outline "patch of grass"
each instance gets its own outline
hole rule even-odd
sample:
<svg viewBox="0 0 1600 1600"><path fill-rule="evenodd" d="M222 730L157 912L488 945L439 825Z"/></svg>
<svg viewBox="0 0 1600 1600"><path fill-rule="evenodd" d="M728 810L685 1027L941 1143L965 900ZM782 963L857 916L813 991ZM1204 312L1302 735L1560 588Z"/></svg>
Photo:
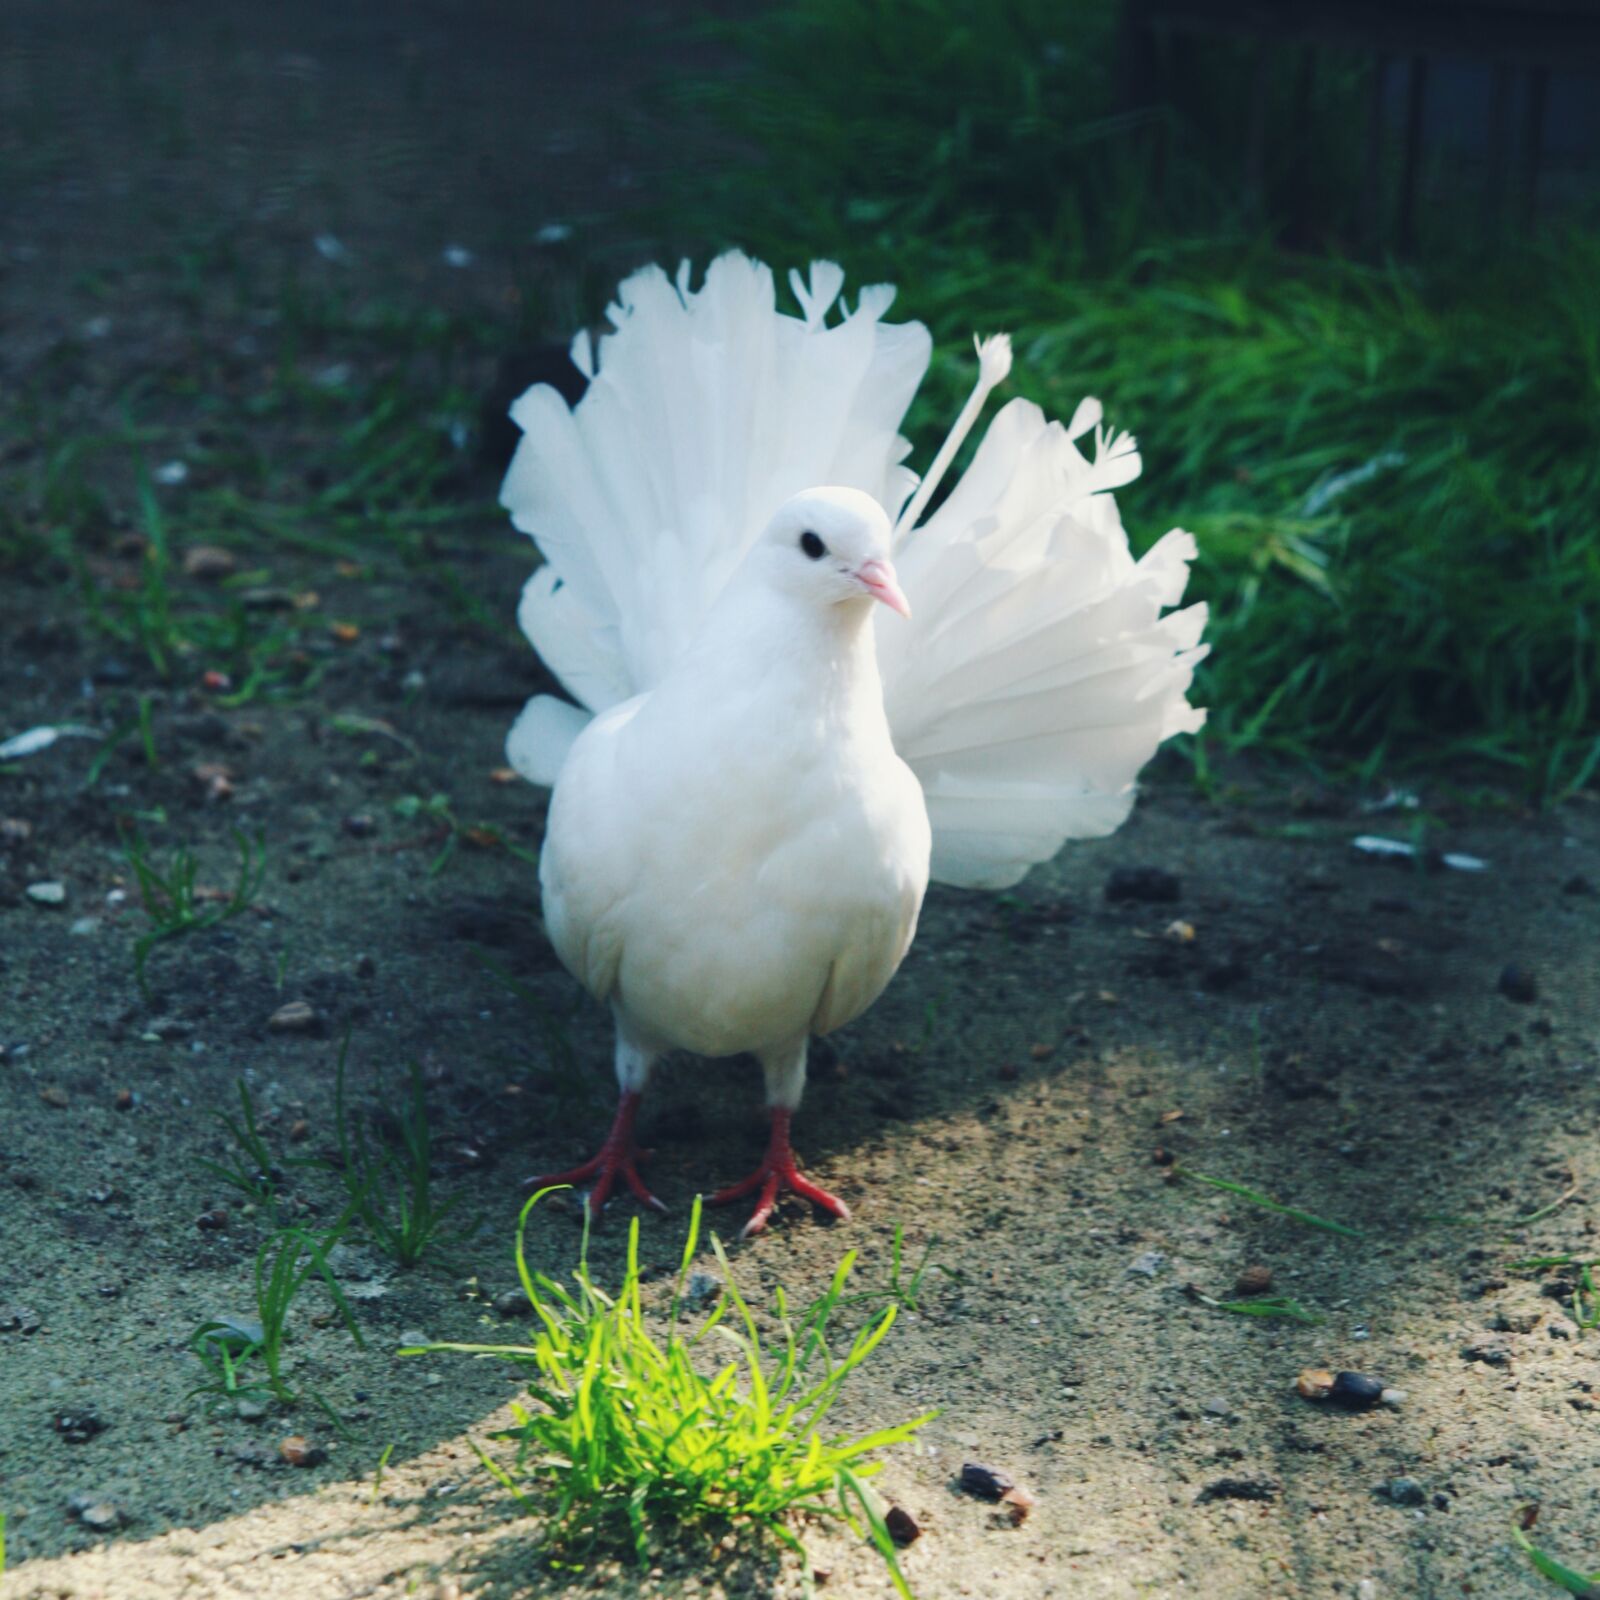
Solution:
<svg viewBox="0 0 1600 1600"><path fill-rule="evenodd" d="M1177 1176L1184 1177L1237 1196L1256 1206L1310 1227L1352 1238L1362 1238L1366 1236L1363 1231L1296 1208L1285 1206L1258 1191L1241 1184L1205 1175L1180 1166L1173 1166L1170 1170Z"/></svg>
<svg viewBox="0 0 1600 1600"><path fill-rule="evenodd" d="M903 1226L897 1222L892 1235L890 1268L885 1288L847 1295L838 1302L839 1308L887 1303L913 1313L921 1311L924 1279L930 1270L937 1271L956 1283L964 1281L961 1273L933 1259L933 1254L941 1242L937 1235L929 1240L909 1278L903 1277Z"/></svg>
<svg viewBox="0 0 1600 1600"><path fill-rule="evenodd" d="M1534 1545L1528 1534L1537 1518L1539 1508L1534 1506L1523 1507L1512 1527L1512 1538L1541 1575L1580 1600L1594 1600L1600 1593L1600 1572L1587 1576L1565 1565Z"/></svg>
<svg viewBox="0 0 1600 1600"><path fill-rule="evenodd" d="M422 818L434 823L434 842L442 842L442 847L429 866L429 877L438 876L448 864L462 840L479 849L503 848L515 858L537 870L539 859L538 852L512 843L498 828L481 822L470 826L461 823L452 810L449 795L436 793L428 798L410 793L397 799L393 807L395 814L406 820Z"/></svg>
<svg viewBox="0 0 1600 1600"><path fill-rule="evenodd" d="M203 1159L198 1164L255 1204L270 1212L276 1205L281 1173L261 1133L248 1087L242 1078L237 1085L242 1113L238 1119L228 1113L217 1112L217 1118L233 1141L234 1151L222 1162Z"/></svg>
<svg viewBox="0 0 1600 1600"><path fill-rule="evenodd" d="M1130 120L1114 113L1105 63L1115 7L1030 0L791 0L726 28L743 68L685 90L744 157L697 164L665 220L691 254L737 244L782 269L822 255L841 260L854 283L896 282L899 313L928 323L939 351L908 424L924 463L970 382L970 333L1009 328L1018 354L1011 388L1061 417L1087 392L1141 439L1145 474L1117 495L1137 549L1176 524L1192 529L1200 546L1190 594L1211 604L1213 655L1200 671L1195 700L1213 708L1205 734L1178 745L1209 778L1213 752L1266 751L1356 778L1462 762L1537 796L1557 799L1600 774L1600 526L1574 510L1600 501L1600 239L1585 233L1522 245L1492 261L1439 255L1425 268L1344 260L1339 247L1293 256L1270 245L1273 199L1296 186L1269 154L1266 213L1252 220L1239 203L1243 58L1217 46L1172 103ZM1363 80L1335 74L1319 90L1309 129L1318 152L1299 179L1358 195L1343 133ZM1273 74L1273 96L1288 92L1294 73Z"/></svg>
<svg viewBox="0 0 1600 1600"><path fill-rule="evenodd" d="M235 828L233 835L240 859L236 884L226 899L207 901L197 896L197 862L190 850L176 849L164 870L154 863L142 838L135 834L124 840L123 851L136 880L141 903L154 927L135 942L135 972L141 991L149 997L145 967L155 946L170 939L220 925L246 911L258 896L267 873L264 835L259 833L253 842Z"/></svg>
<svg viewBox="0 0 1600 1600"><path fill-rule="evenodd" d="M843 1519L878 1549L899 1594L910 1596L893 1544L866 1482L881 1469L878 1452L910 1438L935 1412L855 1438L827 1427L828 1415L847 1380L863 1366L893 1325L898 1309L891 1303L859 1330L840 1352L832 1348L830 1320L844 1303L855 1254L846 1253L824 1295L795 1312L779 1289L768 1336L740 1293L720 1239L711 1237L725 1286L721 1299L693 1334L683 1328L683 1294L699 1240L701 1204L695 1201L664 1336L649 1332L641 1296L637 1218L630 1228L623 1282L614 1297L596 1285L589 1268L587 1227L571 1290L527 1266L525 1228L542 1191L526 1202L519 1221L515 1252L519 1279L538 1319L531 1343L522 1345L437 1344L405 1354L447 1350L513 1363L527 1372L531 1407L515 1407L516 1425L496 1437L518 1446L510 1465L479 1451L486 1467L521 1503L549 1508L549 1540L563 1548L599 1542L629 1546L644 1565L653 1537L711 1524L773 1537L806 1560L794 1520L801 1514Z"/></svg>
<svg viewBox="0 0 1600 1600"><path fill-rule="evenodd" d="M434 1192L432 1177L432 1142L420 1066L409 1066L409 1102L398 1120L399 1146L373 1153L362 1130L349 1116L345 1095L348 1033L341 1044L335 1080L335 1127L339 1150L338 1173L347 1193L349 1214L361 1223L376 1244L403 1268L414 1268L431 1255L444 1262L466 1231L450 1226L460 1202L458 1195L441 1201Z"/></svg>
<svg viewBox="0 0 1600 1600"><path fill-rule="evenodd" d="M189 1345L209 1377L190 1392L209 1396L214 1403L230 1404L247 1395L269 1393L284 1407L294 1406L299 1398L284 1376L284 1354L290 1309L312 1274L323 1280L340 1318L358 1348L366 1348L347 1301L329 1265L328 1255L343 1233L344 1221L320 1238L301 1228L280 1228L261 1244L254 1262L254 1287L259 1336L253 1336L230 1323L212 1320L199 1325L190 1336ZM335 1410L314 1391L311 1397L336 1425L342 1426Z"/></svg>

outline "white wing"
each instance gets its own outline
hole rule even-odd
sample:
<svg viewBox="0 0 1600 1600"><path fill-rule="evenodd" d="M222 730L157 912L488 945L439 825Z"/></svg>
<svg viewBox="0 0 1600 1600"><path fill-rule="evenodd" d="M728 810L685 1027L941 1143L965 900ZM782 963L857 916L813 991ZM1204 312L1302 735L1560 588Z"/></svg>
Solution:
<svg viewBox="0 0 1600 1600"><path fill-rule="evenodd" d="M895 515L915 483L898 428L930 358L930 338L921 324L883 324L894 290L869 286L842 320L826 321L844 282L836 264L813 262L809 282L789 277L803 316L779 314L770 269L734 252L713 262L699 291L650 267L623 282L596 356L585 333L574 342L574 358L593 381L572 411L550 387L532 388L512 410L524 432L501 498L546 557L524 590L519 617L525 632L580 707L544 695L531 701L507 739L510 762L530 780L551 785L588 717L655 685L695 633L713 600L779 503L800 489L829 484L863 488ZM1006 887L1069 839L1111 833L1132 808L1136 775L1165 737L1203 724L1185 697L1203 647L1204 605L1161 615L1181 599L1195 544L1176 529L1135 563L1110 492L1139 475L1135 441L1101 431L1099 402L1085 400L1066 429L1020 399L1000 410L961 482L925 524L902 535L895 557L914 620L879 619L879 655L894 743L922 782L934 831L933 877L958 886ZM1094 432L1092 461L1072 442Z"/></svg>
<svg viewBox="0 0 1600 1600"><path fill-rule="evenodd" d="M1203 647L1204 605L1161 616L1181 598L1195 548L1191 536L1175 529L1135 563L1110 491L1135 479L1141 466L1133 439L1101 432L1099 402L1084 401L1067 430L1025 400L1013 400L998 413L960 483L926 523L902 535L894 560L914 613L910 624L879 625L878 650L895 745L923 784L934 835L932 877L967 887L1004 888L1055 853L1066 839L1107 835L1123 821L1133 803L1137 773L1169 734L1197 729L1205 717L1184 698ZM1092 461L1072 441L1092 429L1096 439Z"/></svg>
<svg viewBox="0 0 1600 1600"><path fill-rule="evenodd" d="M771 270L734 251L711 263L702 289L691 290L687 262L674 282L653 266L625 280L608 315L615 331L599 340L597 361L584 334L574 344L574 359L593 377L587 392L571 411L552 388L540 385L519 398L511 413L524 432L501 493L515 525L535 538L546 560L524 589L518 621L551 670L581 704L596 713L654 685L693 636L711 603L780 503L802 489L828 483L859 488L878 498L892 517L916 481L901 464L910 448L898 427L927 366L932 342L920 323L885 325L893 288L869 285L842 319L826 321L845 279L835 263L813 262L809 282L790 276L803 316L778 314ZM543 696L531 702L507 740L511 763L535 782L551 783L586 718L565 703Z"/></svg>

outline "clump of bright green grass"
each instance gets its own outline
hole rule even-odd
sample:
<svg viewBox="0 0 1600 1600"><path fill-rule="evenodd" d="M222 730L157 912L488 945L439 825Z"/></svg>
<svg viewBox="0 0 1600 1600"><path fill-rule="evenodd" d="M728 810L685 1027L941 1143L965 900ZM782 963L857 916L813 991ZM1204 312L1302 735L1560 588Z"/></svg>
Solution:
<svg viewBox="0 0 1600 1600"><path fill-rule="evenodd" d="M721 1241L711 1236L724 1284L718 1304L692 1333L685 1326L684 1290L700 1236L700 1200L696 1199L664 1335L650 1332L642 1303L636 1218L630 1228L624 1280L614 1296L598 1287L588 1267L587 1229L571 1289L528 1267L524 1246L527 1222L544 1189L527 1201L519 1221L515 1252L519 1279L538 1320L529 1345L437 1344L403 1354L450 1350L514 1363L527 1374L530 1406L515 1406L516 1426L497 1436L518 1446L509 1465L480 1453L489 1472L520 1501L549 1511L549 1539L565 1547L601 1541L630 1545L642 1565L653 1538L677 1528L712 1523L772 1536L805 1559L796 1523L802 1515L842 1519L878 1548L900 1595L910 1597L892 1541L866 1482L881 1469L878 1453L911 1437L935 1412L856 1437L829 1427L828 1415L849 1378L861 1369L893 1325L898 1306L889 1303L836 1352L829 1322L843 1304L856 1253L846 1253L825 1293L798 1312L777 1291L773 1334L764 1336L736 1284Z"/></svg>
<svg viewBox="0 0 1600 1600"><path fill-rule="evenodd" d="M156 945L179 936L214 927L241 914L254 902L264 882L267 865L263 834L252 841L237 830L232 831L241 861L234 889L226 900L208 904L196 898L197 861L191 852L181 848L174 852L164 871L153 862L142 839L135 835L124 841L124 854L135 876L141 902L154 927L135 943L135 967L140 989L149 995L145 966Z"/></svg>

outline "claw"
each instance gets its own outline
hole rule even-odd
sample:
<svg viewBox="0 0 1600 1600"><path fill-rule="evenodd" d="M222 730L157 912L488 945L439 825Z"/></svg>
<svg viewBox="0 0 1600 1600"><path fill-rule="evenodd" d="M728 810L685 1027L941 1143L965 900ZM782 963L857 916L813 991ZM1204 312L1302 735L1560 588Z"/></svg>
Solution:
<svg viewBox="0 0 1600 1600"><path fill-rule="evenodd" d="M789 1138L790 1109L775 1106L771 1112L772 1129L766 1154L761 1164L748 1176L710 1196L710 1205L727 1204L759 1191L756 1208L740 1234L747 1239L764 1231L781 1190L790 1191L837 1218L849 1220L849 1208L839 1198L801 1176Z"/></svg>
<svg viewBox="0 0 1600 1600"><path fill-rule="evenodd" d="M585 1200L591 1220L597 1223L619 1176L641 1203L663 1214L669 1209L647 1188L636 1167L649 1153L636 1148L633 1129L641 1096L636 1090L622 1094L612 1127L598 1153L586 1163L561 1173L528 1180L527 1186L533 1189L564 1185L576 1186L594 1180Z"/></svg>

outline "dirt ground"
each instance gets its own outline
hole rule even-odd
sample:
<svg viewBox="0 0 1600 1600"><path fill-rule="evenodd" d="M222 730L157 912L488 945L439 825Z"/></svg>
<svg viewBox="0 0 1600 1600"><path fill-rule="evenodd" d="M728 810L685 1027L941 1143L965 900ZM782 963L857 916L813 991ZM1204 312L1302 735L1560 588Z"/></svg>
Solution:
<svg viewBox="0 0 1600 1600"><path fill-rule="evenodd" d="M609 1037L541 936L532 867L546 796L496 779L506 727L541 671L508 622L530 555L492 505L498 468L471 408L502 376L493 340L461 341L447 383L466 420L454 474L428 491L456 512L398 533L383 505L324 496L321 434L434 381L375 326L370 308L418 305L509 325L530 280L553 296L532 314L553 333L592 218L649 182L650 121L622 119L659 39L621 6L558 30L506 6L468 47L429 7L278 8L248 31L140 7L20 6L0 54L8 206L0 217L0 738L63 721L91 728L0 770L0 1492L12 1597L798 1595L799 1569L763 1551L667 1548L644 1573L612 1558L561 1571L473 1455L518 1391L501 1365L394 1355L405 1338L506 1339L512 1231L526 1175L588 1155L610 1116ZM796 1143L855 1217L834 1227L787 1203L769 1235L732 1251L746 1293L810 1298L851 1248L864 1284L884 1282L894 1225L940 1266L863 1374L839 1420L865 1430L938 1406L918 1445L891 1452L881 1486L923 1529L902 1559L917 1596L1408 1598L1553 1594L1510 1543L1516 1509L1537 1501L1541 1542L1580 1568L1600 1561L1600 1330L1580 1327L1566 1276L1510 1267L1538 1254L1599 1255L1600 811L1583 799L1546 815L1436 779L1420 786L1435 846L1486 860L1480 873L1374 861L1351 846L1362 832L1411 839L1416 812L1362 809L1382 797L1242 772L1202 795L1172 761L1116 838L1072 848L1005 898L934 889L917 943L891 990L814 1072ZM381 1140L421 1067L442 1191L463 1197L451 1260L405 1272L358 1239L337 1258L367 1348L356 1349L318 1287L293 1312L288 1377L341 1412L208 1413L188 1337L206 1319L251 1312L251 1267L266 1224L203 1165L230 1152L218 1119L247 1084L308 1226L337 1214L336 1179L288 1161L335 1145L334 1066L347 1029L354 1115ZM747 1170L763 1136L754 1068L684 1061L658 1076L644 1117L652 1183L674 1212L642 1223L650 1295L662 1303L691 1198ZM150 512L136 478L178 459L193 469L148 491L173 540L172 604L186 616L222 607L216 574L180 570L195 544L222 546L247 629L282 628L256 693L207 685L203 647L159 664L125 627L149 560ZM195 853L203 886L232 886L236 830L265 841L266 881L247 912L153 950L140 992L127 839ZM283 395L283 277L345 309L295 323L335 399ZM878 1559L843 1533L807 1536L824 1597L888 1593ZM1301 1399L1295 1376L1314 1365L1371 1373L1400 1394L1358 1414ZM1213 1310L1254 1265L1323 1321L1310 1327ZM242 477L261 500L292 499L327 536L287 545L223 498ZM1020 1527L957 1487L963 1461L1000 1467L1038 1496ZM530 1226L532 1260L559 1277L576 1256L576 1210L557 1202ZM1361 1235L1305 1227L1173 1170L1246 1184ZM599 1282L616 1279L629 1207L617 1201L592 1249ZM1106 895L1123 868L1158 868L1157 900ZM320 1465L290 1467L278 1449L295 1432L326 1450ZM597 256L626 255L626 231L595 223ZM292 1002L310 1009L307 1029L268 1026Z"/></svg>

